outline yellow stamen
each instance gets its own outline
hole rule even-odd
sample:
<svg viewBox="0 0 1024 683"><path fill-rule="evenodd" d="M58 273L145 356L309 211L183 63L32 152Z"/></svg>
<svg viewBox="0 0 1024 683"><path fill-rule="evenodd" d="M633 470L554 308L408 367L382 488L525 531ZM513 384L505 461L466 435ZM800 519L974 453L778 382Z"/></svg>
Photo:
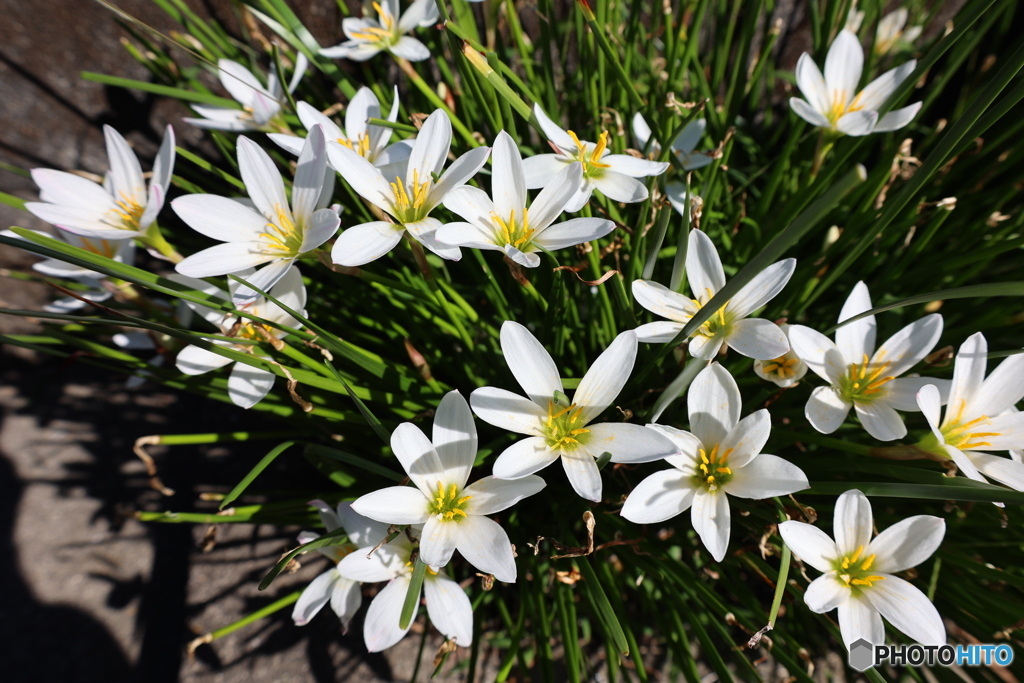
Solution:
<svg viewBox="0 0 1024 683"><path fill-rule="evenodd" d="M599 175L603 169L610 168L610 165L600 161L606 151L610 137L608 131L603 131L600 136L598 141L589 155L587 153L587 143L580 140L574 132L570 130L567 133L575 143L577 150L573 158L581 163L584 176L588 176Z"/></svg>

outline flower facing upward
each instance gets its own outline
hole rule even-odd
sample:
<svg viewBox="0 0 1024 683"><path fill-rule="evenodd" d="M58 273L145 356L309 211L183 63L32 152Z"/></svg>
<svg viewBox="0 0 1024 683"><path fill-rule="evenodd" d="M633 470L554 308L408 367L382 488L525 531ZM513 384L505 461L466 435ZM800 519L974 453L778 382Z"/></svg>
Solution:
<svg viewBox="0 0 1024 683"><path fill-rule="evenodd" d="M755 360L753 366L754 372L763 379L774 383L781 388L788 388L796 384L806 375L807 366L792 349L775 359ZM779 324L780 329L788 336L790 326L786 324Z"/></svg>
<svg viewBox="0 0 1024 683"><path fill-rule="evenodd" d="M485 516L501 511L544 488L545 482L537 475L509 482L487 476L467 486L468 477L477 454L477 433L469 406L458 391L452 391L443 398L435 414L433 444L413 423L403 423L392 433L391 447L416 487L398 486L382 489L359 498L352 505L356 511L372 519L391 524L424 524L420 545L420 558L429 565L441 568L448 563L456 549L480 571L492 574L500 581L514 582L517 574L514 558L507 534L498 524Z"/></svg>
<svg viewBox="0 0 1024 683"><path fill-rule="evenodd" d="M731 535L731 515L727 495L756 500L789 494L807 488L809 484L802 470L781 458L761 452L770 435L771 421L768 410L762 409L740 420L741 396L735 380L728 371L714 362L698 374L689 388L687 400L691 433L660 425L648 425L673 441L680 453L665 459L674 468L658 472L646 478L631 492L621 511L621 515L632 522L644 524L662 522L690 509L693 527L714 559L720 562L725 556Z"/></svg>
<svg viewBox="0 0 1024 683"><path fill-rule="evenodd" d="M419 26L429 27L438 21L438 11L434 0L417 0L410 5L404 14L399 15L399 0L380 0L371 4L377 15L377 19L348 17L342 21L342 28L348 40L336 46L319 50L322 56L337 59L345 58L357 61L366 61L382 51L387 51L398 57L413 61L421 61L430 58L430 51L420 40L404 34Z"/></svg>
<svg viewBox="0 0 1024 683"><path fill-rule="evenodd" d="M238 152L240 172L254 207L250 207L234 199L206 194L192 194L173 200L172 207L183 221L198 232L225 243L196 253L179 263L175 269L188 277L200 278L226 274L268 263L251 277L250 283L265 292L272 287L301 255L317 248L337 231L340 221L337 212L319 206L330 201L330 196L323 196L326 162L324 135L319 126L314 126L304 144L298 162L289 206L282 177L268 154L248 138L239 137ZM244 304L255 300L259 294L244 285L234 293L235 303Z"/></svg>
<svg viewBox="0 0 1024 683"><path fill-rule="evenodd" d="M775 297L787 284L795 269L796 259L784 259L764 269L690 336L689 353L695 357L710 360L726 345L747 357L764 360L780 357L790 349L789 342L779 326L768 320L748 317ZM632 292L638 303L648 310L669 319L639 326L636 330L639 341L651 343L666 343L672 341L683 329L685 325L726 283L721 261L711 240L701 230L690 231L686 261L686 274L695 298L690 298L652 281L635 280L632 285Z"/></svg>
<svg viewBox="0 0 1024 683"><path fill-rule="evenodd" d="M176 363L178 370L187 375L199 375L235 363L228 381L227 391L232 402L244 408L250 408L264 398L273 386L276 376L268 370L241 363L194 345L188 345L177 354ZM188 306L207 321L219 329L220 334L254 342L270 341L283 338L287 333L273 327L189 301ZM292 310L305 314L306 294L301 275L296 267L291 267L269 292L273 297ZM272 322L295 328L301 327L300 323L281 308L262 296L245 307L246 312ZM229 300L241 284L233 280L229 282L229 294L206 281L173 274L170 279L190 286L212 297ZM251 344L236 344L218 339L211 342L260 357L258 346ZM245 270L237 274L244 279L249 279L253 271Z"/></svg>
<svg viewBox="0 0 1024 683"><path fill-rule="evenodd" d="M172 175L175 157L175 135L169 125L153 165L153 172L147 189L140 163L125 139L110 126L104 125L104 133L110 169L102 186L75 174L49 169L32 169L32 178L40 189L40 202L27 202L25 208L42 220L85 238L103 240L120 240L143 236L163 206Z"/></svg>
<svg viewBox="0 0 1024 683"><path fill-rule="evenodd" d="M565 210L569 212L579 211L589 200L593 191L597 190L613 201L630 203L641 202L649 197L648 189L636 178L659 175L667 170L669 163L651 161L624 154L612 154L608 148L610 136L604 131L596 143L580 140L574 132L564 130L547 117L539 105L535 103L534 112L542 129L556 150L556 154L540 154L527 158L524 162L526 189L537 189L547 186L566 165L576 162L581 164L583 182L576 194L566 203Z"/></svg>
<svg viewBox="0 0 1024 683"><path fill-rule="evenodd" d="M834 541L816 527L798 521L786 521L779 525L779 534L798 559L824 573L809 585L804 595L805 604L815 613L825 613L837 608L841 637L848 648L861 637L876 646L885 642L883 616L897 629L920 644L936 646L945 644L946 638L943 622L934 606L918 588L893 574L915 567L932 555L941 543L945 530L944 521L938 517L923 515L907 518L881 532L872 541L873 521L870 502L859 490L850 490L841 495L836 503L834 521Z"/></svg>
<svg viewBox="0 0 1024 683"><path fill-rule="evenodd" d="M1008 357L986 378L987 340L979 331L967 339L961 346L955 358L952 384L948 392L948 404L944 418L940 422L942 393L932 380L918 392L916 399L933 432L918 444L919 448L952 459L966 476L979 481L985 481L982 475L1024 492L1024 464L1012 458L990 455L987 451L1011 451L1024 448L1024 413L1017 412L1014 405L1024 397L1024 353Z"/></svg>
<svg viewBox="0 0 1024 683"><path fill-rule="evenodd" d="M876 323L873 315L837 328L835 343L820 333L808 327L796 325L790 327L789 336L795 352L815 374L829 382L829 386L815 388L806 405L804 414L815 429L823 433L832 433L843 423L851 408L855 409L866 431L872 436L885 442L906 436L906 427L896 410L917 411L917 391L927 384L940 385L944 397L948 393L949 381L931 378L899 377L927 356L940 338L943 327L942 315L931 314L903 328L875 350ZM870 295L864 282L857 282L839 314L840 322L871 309Z"/></svg>
<svg viewBox="0 0 1024 683"><path fill-rule="evenodd" d="M858 92L857 88L862 74L864 55L861 45L855 34L847 30L842 30L831 45L826 57L824 77L808 53L802 53L796 68L797 85L806 99L790 98L790 106L799 117L815 126L840 134L861 136L876 132L894 131L905 126L914 118L921 106L920 102L890 112L879 118L878 110L893 92L916 69L916 61L912 60L883 74Z"/></svg>
<svg viewBox="0 0 1024 683"><path fill-rule="evenodd" d="M522 158L516 144L506 132L500 131L494 143L492 165L492 199L481 190L468 186L459 187L449 192L443 205L467 221L446 224L437 231L437 241L455 246L503 251L510 259L526 267L537 267L540 263L539 251L560 249L603 237L615 228L613 221L596 218L577 218L552 225L583 182L580 163L568 164L540 193L528 208Z"/></svg>
<svg viewBox="0 0 1024 683"><path fill-rule="evenodd" d="M706 120L702 118L690 121L671 144L672 151L680 161L684 169L688 171L698 169L711 164L714 159L710 155L695 151L706 129ZM632 122L632 129L641 151L651 142L651 153L656 157L660 155L662 145L656 140L651 140L652 132L644 117L638 112L634 116Z"/></svg>
<svg viewBox="0 0 1024 683"><path fill-rule="evenodd" d="M631 374L637 350L636 335L631 331L621 333L593 364L580 382L570 402L562 399L563 386L554 361L535 337L524 326L506 320L500 332L502 351L511 371L529 398L523 397L502 389L487 387L476 389L470 397L473 410L482 420L503 429L530 436L507 448L494 463L493 476L503 479L516 479L530 475L560 459L572 486L579 495L589 500L601 501L602 482L596 459L606 452L610 453L612 462L649 462L677 453L673 443L655 431L639 425L624 423L592 423L615 399Z"/></svg>
<svg viewBox="0 0 1024 683"><path fill-rule="evenodd" d="M231 60L221 58L218 62L218 75L222 85L234 99L242 105L242 109L194 104L190 107L203 118L183 118L184 121L200 128L231 131L265 130L283 127L279 116L285 94L275 72L271 69L265 88L248 68ZM308 59L300 52L296 56L294 71L287 87L289 93L294 92L308 67Z"/></svg>
<svg viewBox="0 0 1024 683"><path fill-rule="evenodd" d="M357 225L344 230L335 242L332 257L335 263L351 267L360 266L378 259L397 245L406 231L414 238L443 258L457 260L462 257L459 248L441 244L435 234L442 222L428 215L451 190L464 184L483 166L490 151L489 147L479 147L466 152L441 173L450 149L452 134L451 122L444 110L436 110L425 121L413 145L405 172L390 178L353 150L341 145L331 145L328 150L330 162L352 188L367 201L392 217L395 222L379 221Z"/></svg>

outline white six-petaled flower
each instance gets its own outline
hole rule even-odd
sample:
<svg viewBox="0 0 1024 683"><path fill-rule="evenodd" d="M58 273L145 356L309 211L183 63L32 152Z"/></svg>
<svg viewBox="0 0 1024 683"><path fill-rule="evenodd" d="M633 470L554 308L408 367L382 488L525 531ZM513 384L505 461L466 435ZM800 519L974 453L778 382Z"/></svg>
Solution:
<svg viewBox="0 0 1024 683"><path fill-rule="evenodd" d="M168 126L154 163L148 190L138 158L124 138L110 126L104 124L104 133L110 168L102 186L78 175L50 169L32 169L32 178L40 189L40 202L27 202L25 208L44 221L84 238L107 240L119 240L145 236L146 231L155 220L164 203L172 175L175 157L175 137L172 127Z"/></svg>
<svg viewBox="0 0 1024 683"><path fill-rule="evenodd" d="M793 386L805 376L808 368L792 349L792 348L783 355L773 359L763 360L755 360L753 366L754 372L763 379L774 383L781 388L788 388ZM780 329L788 336L790 326L786 324L779 324Z"/></svg>
<svg viewBox="0 0 1024 683"><path fill-rule="evenodd" d="M400 628L400 617L410 585L413 569L412 554L414 547L405 533L379 548L374 548L385 536L378 536L379 526L368 543L343 557L336 568L343 579L363 583L389 582L376 595L369 606L364 621L364 641L369 652L378 652L393 646L405 636L414 621L419 608L420 596L415 597L413 617L405 629ZM473 621L472 606L464 590L440 569L428 566L421 589L425 593L427 614L436 629L463 648L471 645L473 636Z"/></svg>
<svg viewBox="0 0 1024 683"><path fill-rule="evenodd" d="M436 411L432 442L413 423L403 423L392 433L391 446L415 487L403 486L390 487L362 496L352 504L356 511L372 519L391 524L424 524L419 548L421 560L434 567L446 566L456 550L480 571L492 574L502 582L515 582L517 571L509 539L502 527L486 516L498 512L543 489L546 483L539 477L531 476L509 482L488 476L466 486L477 452L477 434L470 407L458 391L452 391L443 398Z"/></svg>
<svg viewBox="0 0 1024 683"><path fill-rule="evenodd" d="M903 328L875 350L876 323L873 315L837 328L835 342L809 327L794 325L789 328L789 337L795 352L815 374L827 381L830 385L814 389L805 407L805 416L815 429L823 433L832 433L844 422L851 408L855 409L865 430L876 439L887 441L902 438L908 432L897 411L917 411L916 393L927 384L939 385L943 398L948 393L949 381L931 378L899 377L927 356L940 338L943 327L942 315L931 314ZM839 322L871 309L870 295L865 284L858 281L839 314Z"/></svg>
<svg viewBox="0 0 1024 683"><path fill-rule="evenodd" d="M191 255L176 266L178 273L197 278L224 275L268 263L253 275L248 282L264 291L271 289L301 255L317 248L337 232L340 221L338 214L330 209L321 207L331 200L324 193L326 159L324 135L319 126L314 126L307 137L300 155L293 185L290 208L282 177L268 154L248 138L240 137L238 141L239 168L254 209L235 199L205 194L192 194L173 200L172 207L183 221L198 232L224 243ZM234 292L235 303L242 304L255 300L258 295L254 290L243 286Z"/></svg>
<svg viewBox="0 0 1024 683"><path fill-rule="evenodd" d="M672 152L680 161L685 171L695 170L711 164L713 160L712 156L695 150L703 136L706 128L706 120L701 118L690 121L671 144ZM632 122L632 130L641 151L650 143L650 152L656 157L660 155L661 145L658 140L651 140L652 132L643 115L638 112L634 116Z"/></svg>
<svg viewBox="0 0 1024 683"><path fill-rule="evenodd" d="M578 163L569 164L551 180L528 207L523 161L515 141L503 130L496 138L492 153L492 199L482 190L469 186L461 186L449 192L444 201L444 206L468 221L444 224L437 232L437 241L454 246L502 251L509 258L522 266L535 267L540 264L539 250L551 251L602 238L616 227L611 220L587 217L572 219L553 225L567 203L577 192L582 182L582 166Z"/></svg>
<svg viewBox="0 0 1024 683"><path fill-rule="evenodd" d="M265 397L274 384L275 374L267 370L233 360L194 345L189 345L179 352L176 359L176 368L188 375L199 375L235 363L229 378L227 389L232 402L244 408L250 408ZM189 306L208 322L217 327L222 335L230 335L240 339L255 342L270 341L284 337L287 332L199 304L188 302ZM297 267L291 267L269 292L273 297L292 310L305 315L306 291ZM300 323L282 308L262 297L245 307L245 312L272 322L295 328L301 327ZM218 299L230 300L235 290L242 286L235 280L228 282L229 294L206 281L175 274L170 278ZM212 343L261 357L258 348L251 344L237 344L217 339ZM245 280L252 274L251 269L237 273Z"/></svg>
<svg viewBox="0 0 1024 683"><path fill-rule="evenodd" d="M382 0L372 3L378 18L367 17L362 18L350 17L343 19L342 28L348 40L336 46L320 49L320 55L336 59L346 58L356 61L366 61L382 51L387 51L398 57L413 61L421 61L430 58L430 51L421 41L405 34L418 26L429 27L438 21L438 10L434 0L416 0L400 15L399 0Z"/></svg>
<svg viewBox="0 0 1024 683"><path fill-rule="evenodd" d="M804 595L805 604L815 613L825 613L838 608L838 620L844 644L848 647L862 638L875 645L885 644L883 617L900 631L921 644L935 646L945 644L946 638L943 622L934 606L919 589L894 574L916 566L932 555L942 542L946 524L938 517L923 515L908 518L891 526L872 539L873 520L870 502L859 490L850 490L840 496L836 504L834 519L834 541L818 528L798 521L786 521L779 525L779 533L798 559L824 573L809 585Z"/></svg>
<svg viewBox="0 0 1024 683"><path fill-rule="evenodd" d="M979 331L967 339L961 346L955 358L953 380L948 392L948 404L944 418L940 420L943 395L933 379L917 393L917 401L933 432L917 445L924 450L952 459L966 476L979 481L987 477L1019 491L1024 491L1024 464L1013 459L991 455L987 451L1011 451L1024 448L1024 414L1016 411L1015 404L1024 397L1024 354L1011 355L986 377L987 340Z"/></svg>
<svg viewBox="0 0 1024 683"><path fill-rule="evenodd" d="M222 85L234 99L242 105L242 109L209 105L192 104L191 108L203 118L184 118L183 121L204 129L232 131L287 129L279 118L285 93L273 69L267 77L267 87L263 86L254 74L241 64L227 59L219 59L218 64L218 75ZM289 93L294 92L308 67L308 59L300 52L296 56L295 67L287 89Z"/></svg>
<svg viewBox="0 0 1024 683"><path fill-rule="evenodd" d="M306 102L297 103L297 114L304 127L310 132L317 125L321 126L328 145L339 144L355 151L375 166L385 169L385 177L389 177L392 172L404 175L404 165L411 152L413 139L405 139L389 145L393 131L387 127L369 124L368 119L381 119L381 106L376 96L368 87L361 87L345 109L345 125L344 130L331 119ZM301 153L304 143L302 137L272 132L268 137L282 148L297 156ZM399 111L398 89L396 85L392 107L386 120L396 122ZM329 172L333 178L333 167Z"/></svg>
<svg viewBox="0 0 1024 683"><path fill-rule="evenodd" d="M439 243L435 234L442 222L428 215L451 190L464 184L483 166L490 151L489 147L478 147L467 152L453 162L445 172L441 173L449 152L452 136L451 122L444 110L436 110L425 121L413 145L404 176L398 175L390 180L376 167L353 150L341 145L330 145L328 153L331 164L360 196L393 218L395 222L377 221L353 226L343 231L336 241L332 253L333 262L348 267L360 266L380 258L397 245L406 232L441 257L453 260L461 258L461 249Z"/></svg>
<svg viewBox="0 0 1024 683"><path fill-rule="evenodd" d="M667 436L676 446L679 453L665 459L674 468L658 472L644 479L629 495L620 514L632 522L644 524L662 522L690 509L693 527L714 559L720 562L725 556L731 535L731 515L727 495L756 500L789 494L806 488L810 485L802 470L782 458L761 452L770 435L771 419L767 409L762 409L740 420L741 396L735 380L728 371L715 362L697 374L688 391L689 432L658 424L647 425Z"/></svg>
<svg viewBox="0 0 1024 683"><path fill-rule="evenodd" d="M749 316L773 299L786 285L794 272L796 261L790 257L771 265L757 275L707 321L694 332L689 341L689 352L694 357L710 360L726 345L743 355L755 359L766 360L780 357L788 351L790 346L785 334L774 322ZM639 304L648 310L669 319L642 325L635 330L640 341L651 343L666 343L672 341L683 329L685 325L726 283L724 271L716 249L705 233L695 229L690 232L686 260L686 276L695 298L690 298L652 281L634 280L631 291Z"/></svg>
<svg viewBox="0 0 1024 683"><path fill-rule="evenodd" d="M879 109L896 89L916 69L916 61L912 60L881 75L861 90L857 90L863 69L864 53L857 36L848 30L842 30L831 45L826 57L824 77L809 53L803 53L799 59L796 70L797 85L806 99L790 98L790 106L798 116L813 125L838 134L861 136L876 132L887 132L899 129L909 124L922 106L920 102L892 111L879 118Z"/></svg>
<svg viewBox="0 0 1024 683"><path fill-rule="evenodd" d="M556 154L540 154L527 158L524 162L526 189L537 189L547 186L566 165L576 162L581 163L583 183L564 208L569 212L577 212L587 203L595 189L613 201L631 203L645 201L649 195L647 187L636 179L665 173L669 165L667 162L657 162L622 154L612 154L608 148L610 137L608 131L602 132L597 143L580 140L574 132L563 130L546 115L539 104L535 104L534 111L541 128L556 150Z"/></svg>
<svg viewBox="0 0 1024 683"><path fill-rule="evenodd" d="M593 364L580 382L570 402L563 400L563 386L554 361L537 339L523 325L507 320L502 326L500 335L502 351L512 373L529 398L495 387L478 388L471 394L470 401L476 415L492 425L529 436L507 448L494 463L493 475L501 479L518 479L534 473L560 459L570 483L579 495L589 500L601 501L602 482L596 459L606 452L611 454L611 462L648 463L677 453L673 443L655 431L639 425L626 423L592 423L615 399L631 374L637 350L636 335L631 331L621 333Z"/></svg>

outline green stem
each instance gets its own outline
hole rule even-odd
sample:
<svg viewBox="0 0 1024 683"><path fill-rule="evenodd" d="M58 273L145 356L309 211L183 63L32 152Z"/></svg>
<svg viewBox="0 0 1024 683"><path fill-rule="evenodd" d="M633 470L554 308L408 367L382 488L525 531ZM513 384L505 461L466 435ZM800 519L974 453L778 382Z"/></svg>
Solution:
<svg viewBox="0 0 1024 683"><path fill-rule="evenodd" d="M185 259L162 235L155 220L147 229L145 234L137 239L145 246L153 248L173 263L178 263Z"/></svg>
<svg viewBox="0 0 1024 683"><path fill-rule="evenodd" d="M402 609L399 622L400 628L407 629L411 622L416 611L416 607L418 602L426 572L428 566L418 557L417 557L407 594Z"/></svg>

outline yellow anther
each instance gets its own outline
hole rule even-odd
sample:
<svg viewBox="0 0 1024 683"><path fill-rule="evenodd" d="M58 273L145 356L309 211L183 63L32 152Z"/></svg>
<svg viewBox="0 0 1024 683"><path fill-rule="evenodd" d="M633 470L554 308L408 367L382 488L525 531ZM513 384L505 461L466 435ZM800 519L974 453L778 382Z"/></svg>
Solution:
<svg viewBox="0 0 1024 683"><path fill-rule="evenodd" d="M529 227L528 209L524 208L521 223L516 222L516 210L512 209L507 221L493 212L492 219L499 229L495 237L500 246L510 245L521 250L525 249L529 244L535 231Z"/></svg>
<svg viewBox="0 0 1024 683"><path fill-rule="evenodd" d="M554 401L549 401L547 418L542 422L542 429L548 447L554 450L571 450L586 440L590 430L576 425L582 415L583 407L578 407L575 403L556 411Z"/></svg>
<svg viewBox="0 0 1024 683"><path fill-rule="evenodd" d="M580 140L574 132L570 130L567 133L572 139L577 148L574 159L582 164L583 175L592 175L595 169L601 169L610 168L609 164L600 162L607 148L610 137L607 131L603 131L600 136L598 141L589 155L587 153L587 143Z"/></svg>

